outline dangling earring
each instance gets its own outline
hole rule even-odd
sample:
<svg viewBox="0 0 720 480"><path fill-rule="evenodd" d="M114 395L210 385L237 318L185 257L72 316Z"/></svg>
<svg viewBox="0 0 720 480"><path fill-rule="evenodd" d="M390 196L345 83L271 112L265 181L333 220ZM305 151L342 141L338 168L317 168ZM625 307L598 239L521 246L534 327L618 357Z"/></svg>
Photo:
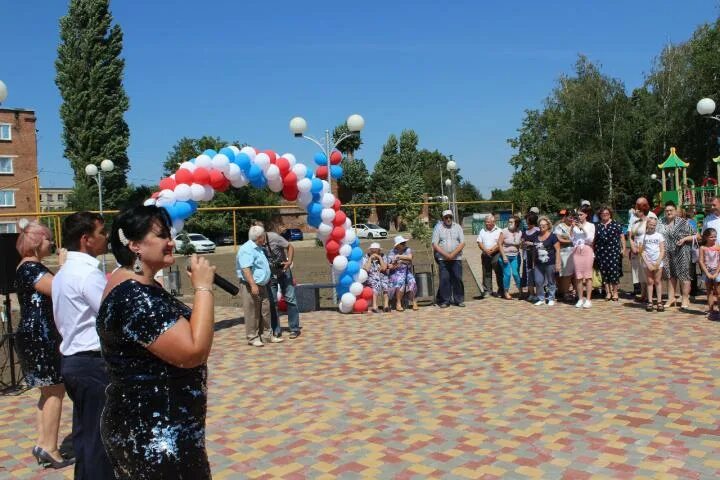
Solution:
<svg viewBox="0 0 720 480"><path fill-rule="evenodd" d="M141 255L138 251L136 254L136 258L133 264L133 269L134 273L138 274L142 274L143 273L142 266Z"/></svg>

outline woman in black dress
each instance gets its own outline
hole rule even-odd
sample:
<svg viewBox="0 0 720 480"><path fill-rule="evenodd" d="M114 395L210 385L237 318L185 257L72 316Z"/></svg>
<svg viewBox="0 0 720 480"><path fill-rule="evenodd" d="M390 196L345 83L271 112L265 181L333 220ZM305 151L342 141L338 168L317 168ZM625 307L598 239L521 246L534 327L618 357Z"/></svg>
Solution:
<svg viewBox="0 0 720 480"><path fill-rule="evenodd" d="M195 291L192 310L169 294L152 279L157 271L174 263L172 239L166 210L153 206L139 206L123 212L115 218L110 241L114 255L121 266L110 276L97 320L97 327L103 355L109 367L110 383L107 389L107 400L101 421L102 439L118 479L205 479L211 476L205 445L205 423L207 400L207 360L213 339L214 303L212 288L214 269L204 258L192 256L190 278Z"/></svg>
<svg viewBox="0 0 720 480"><path fill-rule="evenodd" d="M606 300L618 301L618 286L620 278L623 276L622 266L622 262L625 252L625 238L621 226L612 219L612 210L608 207L602 207L599 211L600 222L597 224L594 242L596 259L596 265L601 274L603 283L606 291Z"/></svg>
<svg viewBox="0 0 720 480"><path fill-rule="evenodd" d="M17 351L27 386L40 388L37 417L38 441L32 452L38 463L47 467L60 468L73 464L73 460L64 460L58 449L58 434L65 389L60 371L61 356L59 350L61 339L54 322L51 298L52 274L42 262L43 258L51 254L52 244L52 235L48 228L36 222L23 219L18 222L19 232L16 248L22 258L17 270L17 293L20 306L21 318L16 334Z"/></svg>

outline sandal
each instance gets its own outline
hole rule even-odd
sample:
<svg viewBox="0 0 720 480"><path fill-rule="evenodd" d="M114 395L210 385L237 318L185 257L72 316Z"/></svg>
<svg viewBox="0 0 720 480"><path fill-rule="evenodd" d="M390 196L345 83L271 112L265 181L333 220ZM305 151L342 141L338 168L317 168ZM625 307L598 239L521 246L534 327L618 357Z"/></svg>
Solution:
<svg viewBox="0 0 720 480"><path fill-rule="evenodd" d="M396 307L396 311L401 312L402 312L406 309L402 308L404 307L398 306Z"/></svg>
<svg viewBox="0 0 720 480"><path fill-rule="evenodd" d="M389 307L383 307L383 312L388 313L391 311Z"/></svg>
<svg viewBox="0 0 720 480"><path fill-rule="evenodd" d="M648 301L645 308L646 312L652 312L653 310L653 304L649 302Z"/></svg>
<svg viewBox="0 0 720 480"><path fill-rule="evenodd" d="M662 312L666 309L665 308L664 304L660 302L657 306L657 310L658 312Z"/></svg>
<svg viewBox="0 0 720 480"><path fill-rule="evenodd" d="M376 308L372 308L371 311L373 313L378 313L378 309Z"/></svg>

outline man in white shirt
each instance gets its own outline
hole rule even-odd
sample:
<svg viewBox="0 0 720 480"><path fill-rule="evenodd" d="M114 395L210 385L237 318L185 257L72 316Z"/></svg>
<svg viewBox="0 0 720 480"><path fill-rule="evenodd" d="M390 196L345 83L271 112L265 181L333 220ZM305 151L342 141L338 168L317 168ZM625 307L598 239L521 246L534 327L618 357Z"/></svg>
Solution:
<svg viewBox="0 0 720 480"><path fill-rule="evenodd" d="M711 204L711 213L704 218L702 228L703 232L709 228L712 228L716 230L716 232L720 232L720 197L714 197Z"/></svg>
<svg viewBox="0 0 720 480"><path fill-rule="evenodd" d="M502 268L499 262L499 251L498 242L501 231L495 224L495 218L491 213L485 217L485 226L479 233L477 240L478 246L482 252L483 284L484 289L483 296L493 293L492 280L492 274L495 273L496 281L498 288L498 296L504 296Z"/></svg>
<svg viewBox="0 0 720 480"><path fill-rule="evenodd" d="M63 236L67 250L67 259L53 279L52 292L54 319L62 339L60 350L62 357L61 370L67 392L73 403L73 445L76 457L74 479L110 479L115 478L100 436L100 417L105 404L105 390L109 381L105 363L100 352L100 344L96 329L96 320L106 282L105 275L99 270L97 256L107 252L107 236L102 216L88 212L78 212L67 217L63 223Z"/></svg>

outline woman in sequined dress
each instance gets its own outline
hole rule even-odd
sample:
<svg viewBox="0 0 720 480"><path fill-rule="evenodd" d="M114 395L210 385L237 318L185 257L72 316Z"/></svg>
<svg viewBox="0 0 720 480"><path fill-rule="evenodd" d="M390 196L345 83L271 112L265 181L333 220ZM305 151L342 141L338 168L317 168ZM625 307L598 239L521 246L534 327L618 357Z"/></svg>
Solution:
<svg viewBox="0 0 720 480"><path fill-rule="evenodd" d="M17 293L20 306L21 318L16 334L17 351L26 382L29 387L40 387L40 396L37 406L37 419L38 439L32 453L39 463L49 467L60 468L70 465L74 461L63 459L58 449L58 434L65 389L60 371L61 356L59 350L61 339L54 322L51 299L52 279L53 275L46 266L42 264L42 259L51 254L52 244L52 235L47 227L36 222L23 219L18 223L19 234L16 247L21 257L21 261L17 269Z"/></svg>
<svg viewBox="0 0 720 480"><path fill-rule="evenodd" d="M121 267L112 274L108 282L97 320L97 327L103 355L109 367L110 383L107 389L107 401L101 420L102 439L118 479L205 479L211 477L205 444L205 422L207 402L207 361L213 339L214 305L212 286L215 267L210 266L206 259L192 255L190 262L190 279L195 291L192 310L169 294L152 279L157 271L174 263L173 253L174 245L170 232L170 221L165 210L154 206L140 206L122 212L115 219L110 241L113 253Z"/></svg>

